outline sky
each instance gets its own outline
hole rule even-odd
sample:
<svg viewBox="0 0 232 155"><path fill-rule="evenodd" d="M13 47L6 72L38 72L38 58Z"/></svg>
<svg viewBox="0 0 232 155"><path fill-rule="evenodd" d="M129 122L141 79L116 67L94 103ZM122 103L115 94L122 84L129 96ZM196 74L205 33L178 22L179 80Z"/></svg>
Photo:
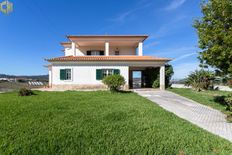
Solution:
<svg viewBox="0 0 232 155"><path fill-rule="evenodd" d="M200 0L108 0L33 0L8 0L13 3L14 11L7 15L0 12L0 73L16 75L39 75L49 73L45 67L42 67L48 63L43 59L55 57L63 56L62 47L59 42L67 41L66 35L97 34L146 34L150 36L144 43L144 55L172 58L175 59L170 63L174 68L174 79L180 79L185 77L192 71L198 68L199 62L197 58L199 50L197 47L198 39L196 31L192 26L195 19L201 17L200 4Z"/></svg>

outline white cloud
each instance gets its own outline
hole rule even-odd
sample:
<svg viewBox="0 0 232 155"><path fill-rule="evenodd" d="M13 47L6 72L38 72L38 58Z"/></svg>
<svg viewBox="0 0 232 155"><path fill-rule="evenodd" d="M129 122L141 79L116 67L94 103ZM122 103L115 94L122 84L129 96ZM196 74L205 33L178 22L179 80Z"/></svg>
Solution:
<svg viewBox="0 0 232 155"><path fill-rule="evenodd" d="M156 41L152 41L154 42L151 42L147 44L145 44L144 48L149 48L155 46L156 46L160 43Z"/></svg>
<svg viewBox="0 0 232 155"><path fill-rule="evenodd" d="M114 18L109 19L109 21L116 22L124 22L127 17L133 14L138 11L146 8L152 5L152 3L147 3L142 5L141 3L141 6L137 7L138 8L131 9L120 14L116 17Z"/></svg>
<svg viewBox="0 0 232 155"><path fill-rule="evenodd" d="M197 54L197 48L192 46L184 46L180 47L172 47L163 49L159 49L152 51L153 52L148 54L151 55L156 56L169 57L174 58L175 61L178 61L175 59L179 59L180 60L192 55Z"/></svg>
<svg viewBox="0 0 232 155"><path fill-rule="evenodd" d="M166 23L160 26L155 33L151 35L150 39L161 38L171 34L171 33L175 32L174 30L179 28L183 26L183 22L180 22L187 18L187 16L185 15L180 15L178 16Z"/></svg>
<svg viewBox="0 0 232 155"><path fill-rule="evenodd" d="M172 62L176 62L191 56L196 55L198 54L195 52L191 53L190 53L182 55L179 57L175 58Z"/></svg>
<svg viewBox="0 0 232 155"><path fill-rule="evenodd" d="M181 63L177 65L173 65L174 70L174 74L173 79L181 79L185 78L193 71L197 69L199 69L199 62L192 62L190 63Z"/></svg>
<svg viewBox="0 0 232 155"><path fill-rule="evenodd" d="M176 9L182 6L186 1L187 0L174 0L164 9L167 11L175 10Z"/></svg>

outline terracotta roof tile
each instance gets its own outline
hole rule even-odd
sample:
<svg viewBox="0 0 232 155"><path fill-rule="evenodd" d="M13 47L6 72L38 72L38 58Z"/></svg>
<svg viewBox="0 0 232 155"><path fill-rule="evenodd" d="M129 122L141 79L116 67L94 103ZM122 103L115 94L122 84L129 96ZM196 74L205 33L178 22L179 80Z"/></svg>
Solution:
<svg viewBox="0 0 232 155"><path fill-rule="evenodd" d="M169 61L173 59L165 58L161 58L149 56L66 56L64 57L60 57L48 59L45 60L51 62L58 61Z"/></svg>

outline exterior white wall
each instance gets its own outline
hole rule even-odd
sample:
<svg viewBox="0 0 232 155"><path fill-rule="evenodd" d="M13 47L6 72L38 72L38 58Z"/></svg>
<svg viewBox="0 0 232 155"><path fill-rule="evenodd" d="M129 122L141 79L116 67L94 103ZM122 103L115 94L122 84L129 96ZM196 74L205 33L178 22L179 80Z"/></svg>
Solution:
<svg viewBox="0 0 232 155"><path fill-rule="evenodd" d="M89 66L65 65L63 66L52 66L52 84L55 85L93 85L102 84L102 81L100 80L96 80L96 70L99 69L119 69L120 71L120 75L122 75L125 79L127 86L129 83L129 67L127 66ZM60 80L60 69L71 69L72 71L72 79L70 80Z"/></svg>
<svg viewBox="0 0 232 155"><path fill-rule="evenodd" d="M73 51L71 47L66 47L64 52L65 54L65 56L73 56L74 55Z"/></svg>
<svg viewBox="0 0 232 155"><path fill-rule="evenodd" d="M119 47L117 46L110 46L109 44L109 55L115 55L115 51L119 51L119 54L122 55L136 55L136 47L124 46ZM82 56L87 55L87 51L92 50L98 50L105 51L105 47L103 46L92 46L90 47L77 47L75 51L76 51L76 56ZM71 48L65 48L65 56L68 56L73 55L73 52Z"/></svg>
<svg viewBox="0 0 232 155"><path fill-rule="evenodd" d="M136 55L136 47L126 46L116 47L118 46L110 46L110 55L115 55L115 51L119 50L117 51L119 51L119 55Z"/></svg>

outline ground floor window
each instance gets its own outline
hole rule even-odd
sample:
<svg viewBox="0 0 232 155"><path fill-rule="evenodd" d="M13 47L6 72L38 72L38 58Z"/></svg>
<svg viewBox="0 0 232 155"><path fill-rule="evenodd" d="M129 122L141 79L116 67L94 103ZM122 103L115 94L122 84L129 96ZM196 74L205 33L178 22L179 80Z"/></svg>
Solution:
<svg viewBox="0 0 232 155"><path fill-rule="evenodd" d="M120 70L118 69L97 69L96 72L96 79L98 80L102 80L104 77L115 74L120 74Z"/></svg>
<svg viewBox="0 0 232 155"><path fill-rule="evenodd" d="M60 80L71 80L71 78L72 72L71 74L71 69L60 69Z"/></svg>
<svg viewBox="0 0 232 155"><path fill-rule="evenodd" d="M102 70L102 72L103 78L110 75L113 75L113 69L106 69Z"/></svg>

